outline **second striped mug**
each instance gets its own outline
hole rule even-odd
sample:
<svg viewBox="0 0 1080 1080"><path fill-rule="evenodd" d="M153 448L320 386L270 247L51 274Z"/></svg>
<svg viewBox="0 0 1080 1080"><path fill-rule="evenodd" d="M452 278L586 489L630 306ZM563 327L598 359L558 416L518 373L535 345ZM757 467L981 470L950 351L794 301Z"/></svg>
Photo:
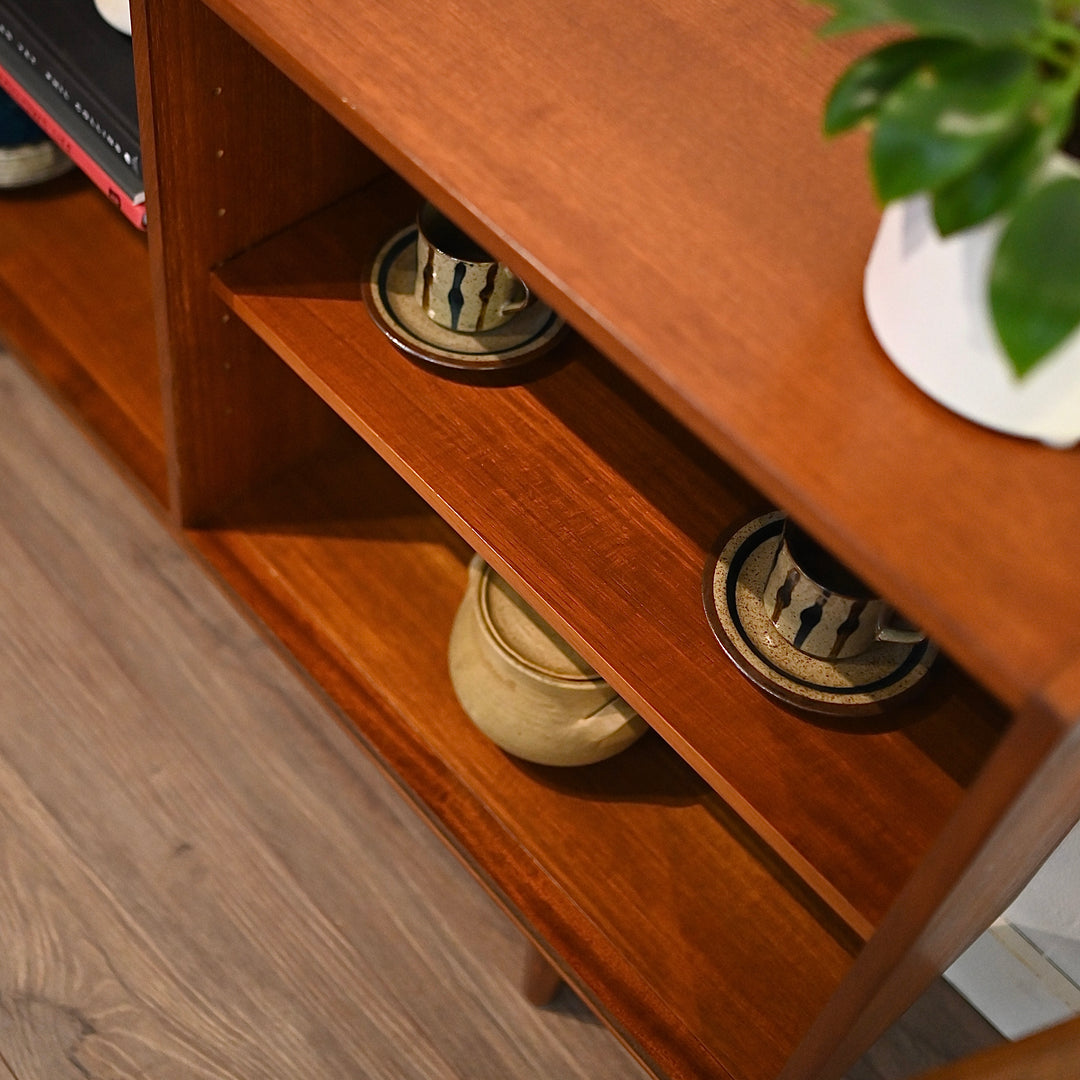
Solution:
<svg viewBox="0 0 1080 1080"><path fill-rule="evenodd" d="M863 582L821 547L800 527L788 519L785 523L777 553L763 591L762 599L765 612L781 637L799 651L818 659L841 660L858 656L881 642L913 645L926 639L920 630L897 625L897 614L886 601L870 592Z"/></svg>

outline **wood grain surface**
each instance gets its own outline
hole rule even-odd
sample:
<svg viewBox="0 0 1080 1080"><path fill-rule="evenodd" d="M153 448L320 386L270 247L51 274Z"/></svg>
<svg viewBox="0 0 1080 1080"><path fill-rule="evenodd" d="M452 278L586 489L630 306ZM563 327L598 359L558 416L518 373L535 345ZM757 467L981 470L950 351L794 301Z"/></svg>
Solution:
<svg viewBox="0 0 1080 1080"><path fill-rule="evenodd" d="M923 861L875 935L857 959L843 987L817 1021L781 1080L840 1074L900 1011L916 1000L936 974L946 969L995 917L1007 908L1080 817L1080 793L1075 782L1080 767L1080 662L1065 671L1018 716L938 841Z"/></svg>
<svg viewBox="0 0 1080 1080"><path fill-rule="evenodd" d="M518 934L339 728L326 708L269 650L185 553L10 361L0 361L0 649L0 1060L17 1080L64 1080L68 1077L417 1077L639 1077L640 1069L570 998L545 1011L528 1006L517 987L524 951Z"/></svg>
<svg viewBox="0 0 1080 1080"><path fill-rule="evenodd" d="M592 466L647 522L623 560L618 532L588 542L622 572L661 551L680 573L696 566L712 504L683 499L707 456L646 439L634 451L662 462L654 479L605 432L585 466L555 452L552 416L577 438L605 401L620 418L634 413L635 391L597 374L613 359L764 495L798 516L1020 716L885 925L791 1074L835 1077L1021 882L1072 810L1080 692L1080 614L1070 589L1079 459L978 431L933 407L885 364L857 308L859 276L874 224L856 139L827 149L816 129L822 91L844 60L844 47L813 41L814 15L792 0L758 11L734 0L643 1L615 20L602 0L508 0L479 25L433 0L326 5L310 0L135 0L133 20L152 226L149 258L165 394L159 429L153 364L109 325L128 299L98 288L113 265L134 290L140 343L149 340L143 256L79 199L54 223L32 197L2 202L0 322L11 341L161 499L163 434L174 519L201 524L239 493L246 501L198 541L246 599L268 613L334 701L364 716L435 826L461 841L466 862L528 930L545 927L544 955L562 972L592 965L595 1009L671 1076L771 1078L853 952L850 930L875 922L994 741L950 722L903 747L931 823L895 840L902 861L865 912L847 911L875 875L800 880L762 841L829 837L838 815L785 810L803 785L773 785L779 803L759 812L719 768L711 778L751 827L666 748L640 744L621 766L573 778L545 776L471 744L438 669L460 570L460 540L406 507L407 522L305 518L306 457L332 451L340 421L273 353L282 351L313 386L329 371L285 334L303 324L295 306L263 322L261 343L210 294L212 268L382 171L373 151L525 275L601 351L579 402L559 392L492 409L465 442L525 420L549 436L543 458L585 492ZM96 460L49 428L49 409L4 369L0 507L0 816L0 930L12 944L0 966L2 1066L14 1076L391 1076L634 1075L637 1068L598 1028L522 1008L499 964L516 935L453 861L429 853L430 835L295 677L206 582L201 571ZM348 379L319 388L473 542L608 663L608 631L581 616L604 590L571 600L536 570L538 553L559 567L577 537L537 529L543 543L493 542L448 463L423 460L438 444L380 430ZM713 767L651 698L653 674L609 664L695 766ZM768 713L748 746L759 778L804 757L794 741L769 763L787 718ZM477 459L531 527L520 483L545 481L526 454L506 472L497 454ZM827 751L826 783L876 776L870 801L907 777ZM840 829L835 867L846 873L849 847L876 843L882 813L868 831ZM400 562L386 589L340 587L358 565L372 580ZM579 851L591 828L607 836L583 865ZM1024 787L1031 775L1048 780L1046 807ZM392 507L411 494L394 477L384 488ZM963 690L957 722L982 694ZM628 861L612 841L627 824ZM673 617L658 646L680 641ZM646 933L662 909L664 933Z"/></svg>
<svg viewBox="0 0 1080 1080"><path fill-rule="evenodd" d="M166 498L165 438L161 383L155 359L156 350L146 237L129 224L106 197L75 171L41 187L5 192L0 200L0 335L9 347L33 358L33 367L71 414L103 440L117 462L162 503Z"/></svg>
<svg viewBox="0 0 1080 1080"><path fill-rule="evenodd" d="M401 356L375 328L359 295L368 257L415 212L417 196L399 182L379 181L368 190L308 219L218 269L216 285L233 310L266 340L477 549L555 625L863 938L876 925L953 809L1005 723L1005 715L985 693L944 663L927 682L927 691L870 723L799 715L763 695L739 673L720 648L703 612L701 579L712 545L770 505L578 337L568 341L551 361L501 386L469 378L448 379ZM346 636L361 633L363 601L331 607L327 598L296 584L289 595ZM337 590L364 589L359 566ZM284 559L267 578L273 582L291 573Z"/></svg>
<svg viewBox="0 0 1080 1080"><path fill-rule="evenodd" d="M221 260L349 190L383 169L379 161L196 0L178 0L156 7L159 17L146 26L142 5L133 4L132 21L148 209L155 223L149 230L150 265L168 437L169 504L177 520L192 523L254 481L321 444L330 416L284 367L268 361L267 351L248 335L237 334L211 294L207 271Z"/></svg>
<svg viewBox="0 0 1080 1080"><path fill-rule="evenodd" d="M318 699L290 673L22 371L0 357L0 654L0 1076L21 1080L155 1078L416 1077L642 1080L641 1070L565 991L548 1010L526 1006L516 984L526 952L510 925L350 740ZM851 1074L851 1080L895 1080L993 1041L985 1024L942 985L881 1040Z"/></svg>
<svg viewBox="0 0 1080 1080"><path fill-rule="evenodd" d="M612 12L609 0L503 0L494 19L428 0L326 5L319 0L209 0L210 4L403 176L525 276L604 352L642 382L769 498L790 511L1014 708L1080 651L1080 611L1062 582L1075 581L1074 540L1080 529L1080 457L991 433L945 412L898 374L875 343L862 308L861 276L878 221L858 136L829 144L820 133L824 95L859 43L816 36L826 13L799 0L762 5L739 0L649 0Z"/></svg>
<svg viewBox="0 0 1080 1080"><path fill-rule="evenodd" d="M648 738L607 762L572 770L527 765L502 752L471 724L454 697L446 659L451 624L465 591L466 546L374 452L346 431L349 440L322 458L297 467L235 506L214 527L189 533L189 539L339 705L356 737L381 758L432 821L522 923L554 949L606 1017L665 1075L684 1077L736 1075L770 1080L837 984L859 942L661 739Z"/></svg>
<svg viewBox="0 0 1080 1080"><path fill-rule="evenodd" d="M963 1059L1003 1043L1003 1037L943 979L937 979L924 993L848 1072L845 1080L907 1080L924 1071Z"/></svg>

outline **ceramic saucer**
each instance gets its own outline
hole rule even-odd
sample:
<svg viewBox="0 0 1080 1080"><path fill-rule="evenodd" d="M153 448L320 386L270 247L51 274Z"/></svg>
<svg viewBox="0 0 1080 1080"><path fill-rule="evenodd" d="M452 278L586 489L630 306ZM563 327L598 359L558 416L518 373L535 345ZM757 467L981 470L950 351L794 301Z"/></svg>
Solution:
<svg viewBox="0 0 1080 1080"><path fill-rule="evenodd" d="M460 370L482 370L509 367L532 359L554 346L566 329L565 322L543 303L533 303L500 327L479 333L449 331L431 320L414 298L417 228L410 226L402 230L385 243L375 257L363 288L364 299L375 322L399 350L416 359Z"/></svg>
<svg viewBox="0 0 1080 1080"><path fill-rule="evenodd" d="M785 514L776 511L754 519L737 530L724 544L718 556L705 568L704 601L711 627L723 649L745 675L767 693L792 706L813 712L852 716L880 713L886 703L914 688L928 672L938 651L930 642L907 645L881 642L857 657L841 660L818 660L795 649L776 632L760 600L778 546Z"/></svg>

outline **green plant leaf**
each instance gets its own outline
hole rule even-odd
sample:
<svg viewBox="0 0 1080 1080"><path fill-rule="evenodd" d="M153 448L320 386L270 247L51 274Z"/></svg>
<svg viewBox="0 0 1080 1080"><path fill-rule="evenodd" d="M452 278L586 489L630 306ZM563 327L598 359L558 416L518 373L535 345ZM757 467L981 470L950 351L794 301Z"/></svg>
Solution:
<svg viewBox="0 0 1080 1080"><path fill-rule="evenodd" d="M989 296L993 320L1003 346L1017 375L1023 376L1080 325L1080 178L1070 175L1056 178L1036 189L1019 204L999 243L991 271Z"/></svg>
<svg viewBox="0 0 1080 1080"><path fill-rule="evenodd" d="M840 33L888 24L906 24L924 35L960 38L986 45L1009 43L1034 33L1045 18L1050 17L1050 0L819 0L835 10L835 15L822 29L827 33Z"/></svg>
<svg viewBox="0 0 1080 1080"><path fill-rule="evenodd" d="M943 237L977 225L1009 207L1042 169L1063 138L1072 120L1072 102L1060 96L1045 95L1039 122L1026 118L1013 137L995 146L969 171L939 187L933 195L933 213L938 230Z"/></svg>
<svg viewBox="0 0 1080 1080"><path fill-rule="evenodd" d="M949 53L962 48L956 41L938 38L914 38L891 43L877 49L854 62L836 82L826 104L824 126L825 134L834 135L849 129L864 119L873 116L889 93L917 69L934 61L940 62Z"/></svg>
<svg viewBox="0 0 1080 1080"><path fill-rule="evenodd" d="M892 90L879 109L870 154L870 169L879 198L886 202L922 191L933 191L971 170L994 146L1014 137L1026 114L1041 93L1035 59L1019 49L1001 48L986 50L967 45L939 62L922 67Z"/></svg>

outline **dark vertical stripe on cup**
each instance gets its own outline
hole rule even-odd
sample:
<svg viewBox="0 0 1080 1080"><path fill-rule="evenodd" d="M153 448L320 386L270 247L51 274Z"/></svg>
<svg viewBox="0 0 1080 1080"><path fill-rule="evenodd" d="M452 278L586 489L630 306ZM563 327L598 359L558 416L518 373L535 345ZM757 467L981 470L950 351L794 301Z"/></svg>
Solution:
<svg viewBox="0 0 1080 1080"><path fill-rule="evenodd" d="M790 605L794 588L799 576L798 570L793 568L788 572L783 583L777 591L773 610L771 620L775 625L781 613Z"/></svg>
<svg viewBox="0 0 1080 1080"><path fill-rule="evenodd" d="M494 263L488 268L485 283L479 293L480 307L476 322L476 330L483 330L484 322L487 308L494 291L499 267L499 263Z"/></svg>
<svg viewBox="0 0 1080 1080"><path fill-rule="evenodd" d="M458 325L464 304L464 297L461 286L468 269L466 264L460 262L455 265L453 285L449 291L447 298L450 309L452 330L458 330Z"/></svg>
<svg viewBox="0 0 1080 1080"><path fill-rule="evenodd" d="M866 607L866 601L858 601L853 604L848 615L837 629L834 643L829 655L831 659L838 656L853 633L858 629L862 614Z"/></svg>
<svg viewBox="0 0 1080 1080"><path fill-rule="evenodd" d="M435 253L434 248L429 245L426 262L422 272L423 287L422 298L422 306L426 313L429 308L434 266Z"/></svg>
<svg viewBox="0 0 1080 1080"><path fill-rule="evenodd" d="M827 598L821 597L812 605L802 610L800 614L800 626L793 643L796 648L801 649L809 635L822 619L824 605Z"/></svg>

